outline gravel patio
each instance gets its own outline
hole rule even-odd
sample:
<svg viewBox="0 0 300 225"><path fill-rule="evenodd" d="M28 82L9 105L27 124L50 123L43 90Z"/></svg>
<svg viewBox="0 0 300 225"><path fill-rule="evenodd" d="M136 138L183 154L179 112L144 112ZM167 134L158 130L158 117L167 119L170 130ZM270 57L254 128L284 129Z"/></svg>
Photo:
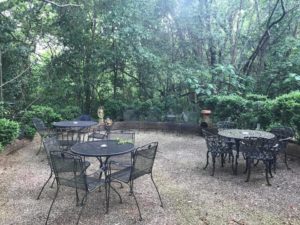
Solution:
<svg viewBox="0 0 300 225"><path fill-rule="evenodd" d="M119 204L117 196L111 192L110 214L105 214L104 199L104 191L90 194L80 220L79 224L104 224L119 225L128 224L167 225L236 224L300 224L300 159L289 157L289 164L292 170L287 170L282 159L279 159L277 172L270 181L273 186L266 186L263 167L259 164L253 171L249 183L244 182L246 175L242 173L245 165L240 158L238 176L232 175L231 166L227 163L223 169L218 161L214 177L210 176L211 166L206 170L202 169L205 164L206 150L205 140L200 136L170 134L159 132L136 132L136 146L142 145L152 141L159 141L159 148L154 167L153 177L157 184L164 204L164 208L160 208L158 197L149 177L145 176L135 181L135 192L140 205L143 221L139 221L138 212L133 198L128 195L128 189L126 185L121 189L115 184L123 199L123 203ZM40 189L50 174L45 153L35 155L39 147L40 139L37 135L31 143L9 155L4 151L0 156L0 224L6 225L25 224L35 225L44 224L50 204L56 189L47 185L39 200L35 200ZM80 207L75 206L75 193L73 189L62 187L58 195L58 199L55 203L48 224L75 224Z"/></svg>

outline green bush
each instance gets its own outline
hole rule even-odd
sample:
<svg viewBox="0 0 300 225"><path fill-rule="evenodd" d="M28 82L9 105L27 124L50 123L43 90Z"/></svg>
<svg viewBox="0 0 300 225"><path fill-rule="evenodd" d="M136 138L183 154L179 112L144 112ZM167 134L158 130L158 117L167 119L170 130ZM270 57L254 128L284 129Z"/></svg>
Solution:
<svg viewBox="0 0 300 225"><path fill-rule="evenodd" d="M273 111L273 118L274 122L278 122L287 125L293 125L295 124L295 120L294 118L298 116L300 111L300 91L296 91L288 94L285 94L276 98L273 103L271 107L272 113Z"/></svg>
<svg viewBox="0 0 300 225"><path fill-rule="evenodd" d="M32 139L34 136L36 131L33 125L32 120L33 117L37 117L43 120L46 125L50 127L51 127L51 122L63 120L60 114L56 113L53 109L53 108L47 106L43 106L35 105L37 106L32 106L30 110L26 111L21 119L21 127L25 137Z"/></svg>
<svg viewBox="0 0 300 225"><path fill-rule="evenodd" d="M21 129L22 129L23 133L24 136L31 139L33 138L36 132L35 128L31 127L33 126L27 125L23 125Z"/></svg>
<svg viewBox="0 0 300 225"><path fill-rule="evenodd" d="M78 117L81 113L81 109L79 107L75 106L66 106L66 107L60 110L57 111L60 113L63 120L73 120L73 119Z"/></svg>
<svg viewBox="0 0 300 225"><path fill-rule="evenodd" d="M4 147L0 142L0 152L2 152L4 148Z"/></svg>
<svg viewBox="0 0 300 225"><path fill-rule="evenodd" d="M0 142L2 146L4 146L8 144L12 141L18 137L20 131L20 127L18 123L17 122L6 119L0 119Z"/></svg>
<svg viewBox="0 0 300 225"><path fill-rule="evenodd" d="M123 111L125 107L124 108L124 104L121 100L109 99L105 101L104 106L104 117L106 118L108 117L115 120L120 120L122 117Z"/></svg>
<svg viewBox="0 0 300 225"><path fill-rule="evenodd" d="M267 96L254 94L247 94L245 97L245 99L253 101L265 101L267 100Z"/></svg>
<svg viewBox="0 0 300 225"><path fill-rule="evenodd" d="M237 121L241 114L246 112L246 110L247 100L239 96L235 95L230 95L226 96L214 96L209 98L205 100L204 104L206 109L211 109L214 116L214 119L217 121L225 120L229 118L233 121Z"/></svg>
<svg viewBox="0 0 300 225"><path fill-rule="evenodd" d="M62 118L60 114L56 113L53 109L53 108L47 106L43 106L35 105L37 106L32 106L31 109L25 112L21 120L23 125L29 125L32 127L33 127L32 120L33 117L37 117L41 119L49 126L51 126L51 123L55 121L59 121L63 119Z"/></svg>

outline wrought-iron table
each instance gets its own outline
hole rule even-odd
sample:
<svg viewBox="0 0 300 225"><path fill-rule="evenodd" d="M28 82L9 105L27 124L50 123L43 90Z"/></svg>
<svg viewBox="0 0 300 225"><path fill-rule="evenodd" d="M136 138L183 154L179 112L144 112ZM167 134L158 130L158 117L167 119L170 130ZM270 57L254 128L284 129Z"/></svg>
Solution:
<svg viewBox="0 0 300 225"><path fill-rule="evenodd" d="M98 124L96 123L98 122L92 121L60 121L58 122L54 122L51 124L55 127L60 128L83 128L90 127Z"/></svg>
<svg viewBox="0 0 300 225"><path fill-rule="evenodd" d="M237 168L238 164L239 152L240 141L244 139L246 137L255 137L268 139L272 139L276 136L275 135L269 132L256 130L252 130L234 129L226 129L218 132L219 135L226 138L233 139L235 140L236 149L235 168L235 174L237 174Z"/></svg>

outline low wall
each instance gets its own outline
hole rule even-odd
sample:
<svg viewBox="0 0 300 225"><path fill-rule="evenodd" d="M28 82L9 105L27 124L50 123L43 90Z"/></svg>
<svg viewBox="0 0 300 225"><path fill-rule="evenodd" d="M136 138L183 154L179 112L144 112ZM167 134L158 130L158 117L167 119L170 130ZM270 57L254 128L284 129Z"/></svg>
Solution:
<svg viewBox="0 0 300 225"><path fill-rule="evenodd" d="M113 127L113 129L126 129L147 130L159 130L165 132L171 132L187 134L195 134L200 135L201 133L201 129L200 125L196 124L183 123L167 122L159 122L139 121L124 121L120 122L114 122Z"/></svg>

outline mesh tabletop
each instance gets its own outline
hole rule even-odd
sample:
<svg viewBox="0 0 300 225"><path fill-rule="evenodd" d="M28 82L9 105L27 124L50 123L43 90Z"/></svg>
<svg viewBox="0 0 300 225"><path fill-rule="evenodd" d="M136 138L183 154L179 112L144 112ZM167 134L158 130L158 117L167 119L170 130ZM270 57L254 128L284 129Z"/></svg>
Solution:
<svg viewBox="0 0 300 225"><path fill-rule="evenodd" d="M275 137L275 135L269 132L264 131L252 130L234 129L225 129L227 130L222 130L218 132L219 135L223 137L235 139L243 139L246 137L255 137L260 138L271 139Z"/></svg>
<svg viewBox="0 0 300 225"><path fill-rule="evenodd" d="M124 154L133 151L134 147L134 144L130 143L118 143L117 141L113 140L100 140L98 141L92 141L88 142L78 143L71 147L71 151L76 154L78 154L82 156L93 157L106 157Z"/></svg>
<svg viewBox="0 0 300 225"><path fill-rule="evenodd" d="M60 122L56 122L52 123L53 126L58 127L65 127L63 128L70 127L88 127L92 126L97 125L97 122L93 121L58 121Z"/></svg>

